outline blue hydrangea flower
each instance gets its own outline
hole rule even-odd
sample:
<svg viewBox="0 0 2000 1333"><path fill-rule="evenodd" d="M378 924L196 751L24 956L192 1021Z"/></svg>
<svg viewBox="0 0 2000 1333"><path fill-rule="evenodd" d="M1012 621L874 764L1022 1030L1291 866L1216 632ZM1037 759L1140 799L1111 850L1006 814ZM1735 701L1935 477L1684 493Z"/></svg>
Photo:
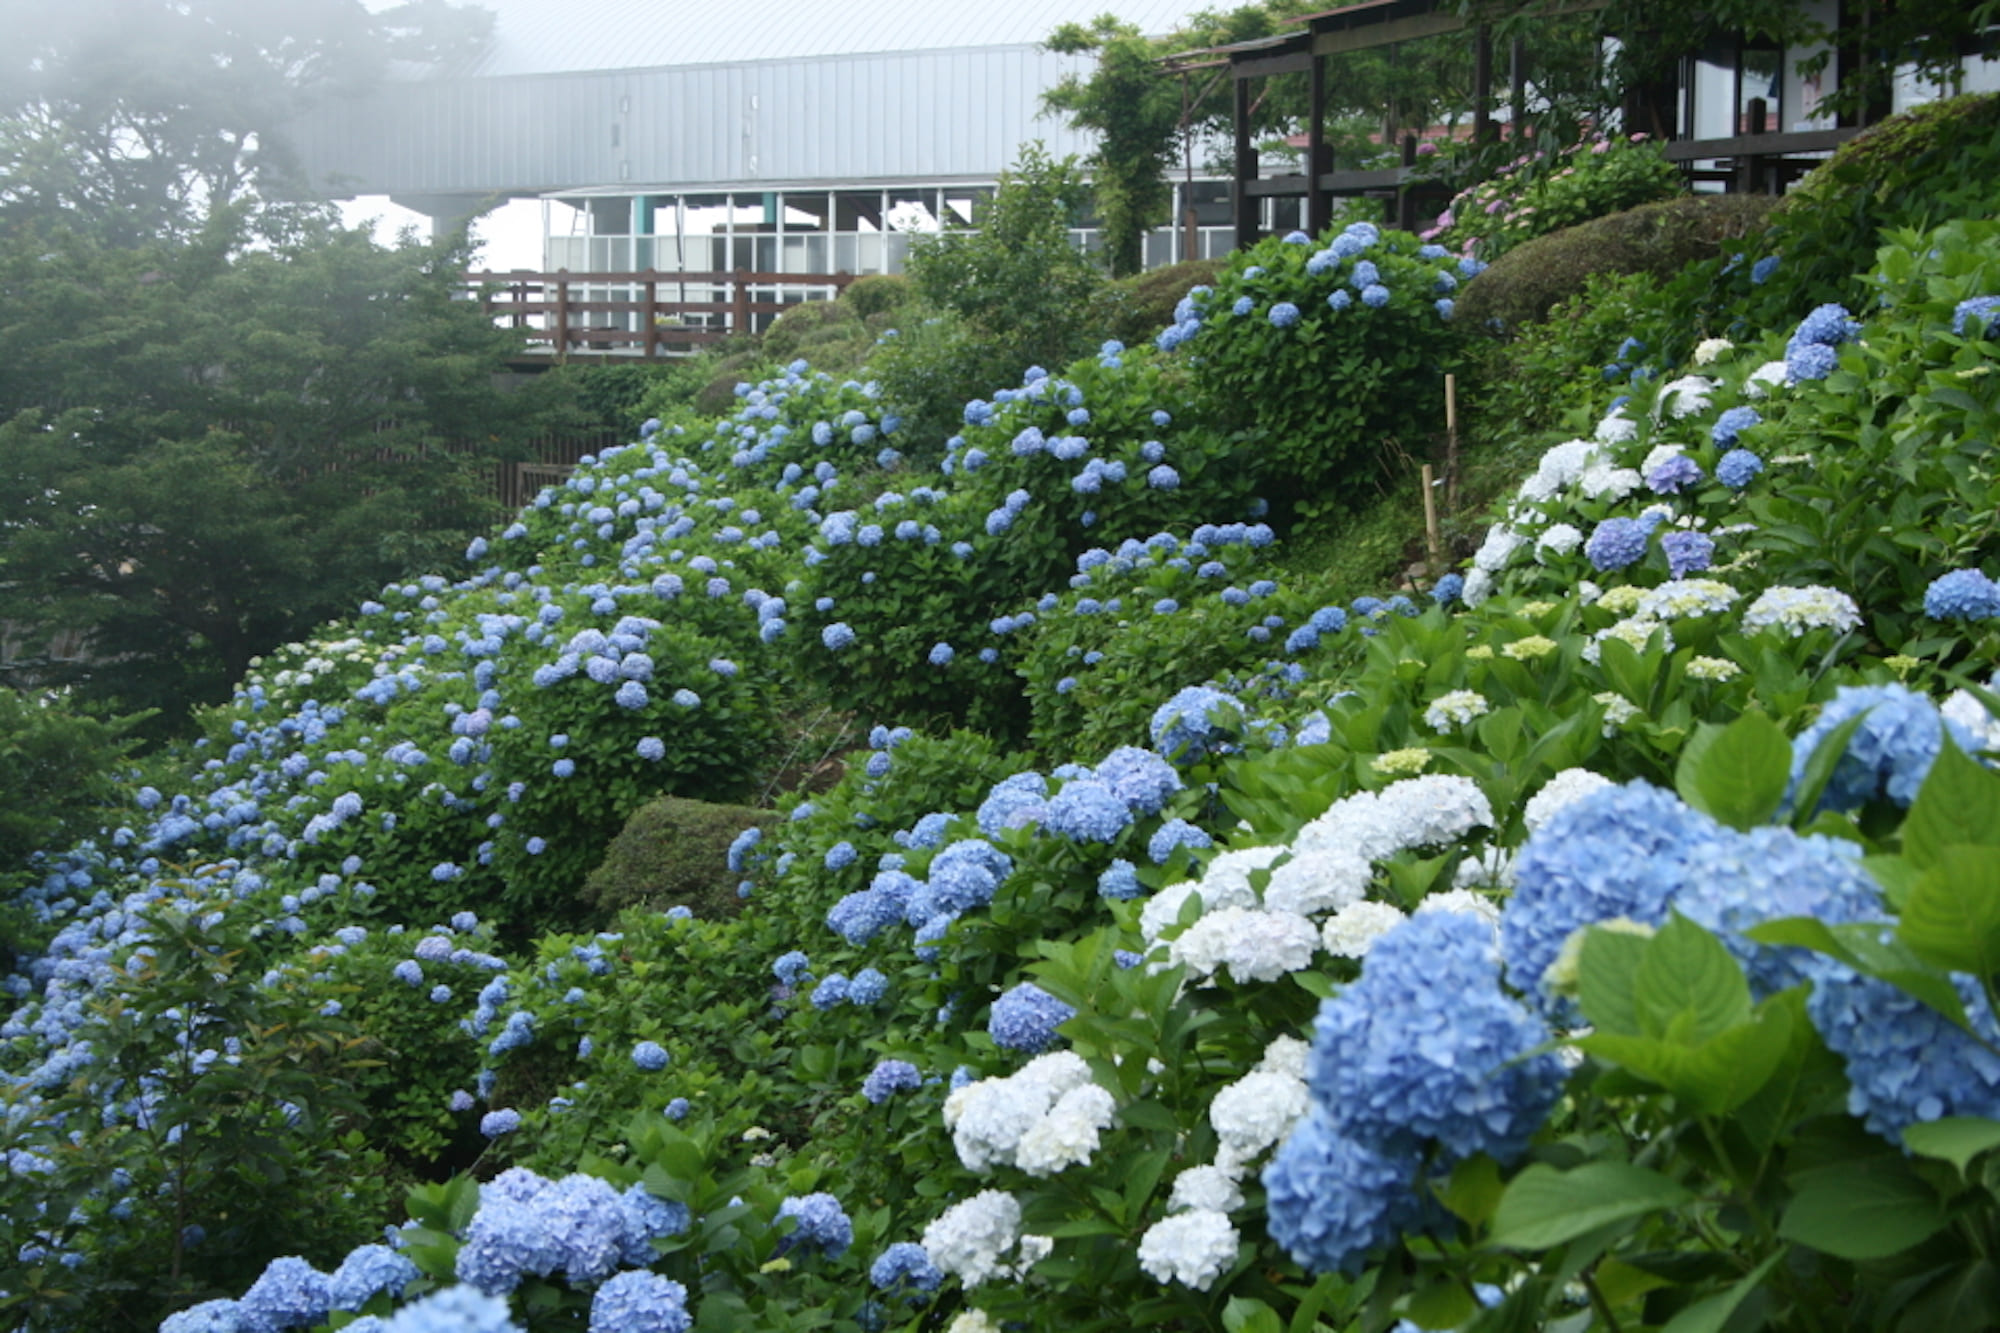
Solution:
<svg viewBox="0 0 2000 1333"><path fill-rule="evenodd" d="M942 1284L944 1275L935 1265L922 1245L911 1242L899 1242L888 1247L870 1267L870 1279L875 1287L894 1293L907 1292L911 1304L922 1304L922 1295L937 1291Z"/></svg>
<svg viewBox="0 0 2000 1333"><path fill-rule="evenodd" d="M955 656L955 650L949 643L940 641L931 648L928 655L928 662L934 666L947 666L952 662Z"/></svg>
<svg viewBox="0 0 2000 1333"><path fill-rule="evenodd" d="M1781 825L1738 833L1731 830L1692 849L1686 861L1684 884L1673 900L1673 909L1716 934L1744 967L1755 995L1761 998L1806 981L1816 965L1814 956L1802 950L1754 943L1741 932L1766 921L1790 917L1810 917L1832 924L1882 919L1881 889L1861 865L1861 847L1842 839L1800 835Z"/></svg>
<svg viewBox="0 0 2000 1333"><path fill-rule="evenodd" d="M1254 300L1247 295L1238 297L1232 307L1232 313L1239 317L1248 315L1254 308Z"/></svg>
<svg viewBox="0 0 2000 1333"><path fill-rule="evenodd" d="M1156 750L1179 766L1189 766L1226 749L1244 722L1244 706L1232 695L1205 685L1185 688L1156 710L1148 727Z"/></svg>
<svg viewBox="0 0 2000 1333"><path fill-rule="evenodd" d="M930 863L928 879L921 892L912 899L910 912L913 917L922 907L926 918L942 913L954 916L988 904L1012 870L1012 859L981 839L962 839L952 843L937 854Z"/></svg>
<svg viewBox="0 0 2000 1333"><path fill-rule="evenodd" d="M1439 605L1449 605L1463 599L1465 582L1464 577L1453 571L1441 577L1431 590L1431 597Z"/></svg>
<svg viewBox="0 0 2000 1333"><path fill-rule="evenodd" d="M1704 475L1699 465L1689 456L1677 453L1664 460L1645 476L1647 486L1657 494L1675 494L1700 483Z"/></svg>
<svg viewBox="0 0 2000 1333"><path fill-rule="evenodd" d="M1132 821L1132 812L1109 784L1098 778L1088 777L1069 781L1047 803L1042 816L1042 827L1049 832L1079 842L1112 842Z"/></svg>
<svg viewBox="0 0 2000 1333"><path fill-rule="evenodd" d="M888 988L888 978L878 968L868 967L856 972L849 985L849 1002L858 1006L867 1007L876 1004L886 995Z"/></svg>
<svg viewBox="0 0 2000 1333"><path fill-rule="evenodd" d="M781 1202L776 1219L796 1218L798 1226L779 1244L782 1252L797 1246L812 1246L831 1259L837 1259L849 1248L853 1238L852 1223L834 1196L828 1193L820 1192L801 1196L790 1196Z"/></svg>
<svg viewBox="0 0 2000 1333"><path fill-rule="evenodd" d="M1788 802L1795 797L1807 763L1819 743L1840 724L1861 713L1865 719L1849 741L1820 798L1817 810L1850 811L1884 796L1898 806L1909 807L1929 770L1943 741L1946 723L1930 699L1897 684L1874 687L1840 687L1815 721L1794 740L1791 786L1787 795ZM1953 726L1953 740L1967 752L1977 749L1974 740Z"/></svg>
<svg viewBox="0 0 2000 1333"><path fill-rule="evenodd" d="M1808 342L1789 349L1785 359L1789 379L1794 382L1825 380L1838 366L1838 355L1834 347Z"/></svg>
<svg viewBox="0 0 2000 1333"><path fill-rule="evenodd" d="M686 1290L681 1284L649 1271L641 1269L618 1273L602 1284L592 1298L589 1333L687 1333L694 1321L685 1306Z"/></svg>
<svg viewBox="0 0 2000 1333"><path fill-rule="evenodd" d="M1527 840L1514 861L1515 887L1501 914L1501 943L1510 983L1533 998L1546 997L1542 980L1570 935L1579 928L1621 916L1651 926L1665 921L1674 892L1685 882L1684 865L1698 846L1722 838L1724 827L1678 800L1673 794L1641 781L1596 790L1557 811Z"/></svg>
<svg viewBox="0 0 2000 1333"><path fill-rule="evenodd" d="M1026 771L1009 776L994 786L979 807L976 818L980 831L989 838L998 838L1008 829L1039 820L1045 807L1048 788L1046 779L1038 772Z"/></svg>
<svg viewBox="0 0 2000 1333"><path fill-rule="evenodd" d="M1554 1052L1530 1054L1550 1040L1547 1025L1502 990L1492 928L1478 917L1454 911L1415 914L1373 942L1358 979L1320 1007L1308 1069L1311 1092L1337 1131L1384 1154L1416 1158L1435 1148L1447 1163L1484 1153L1505 1164L1518 1158L1559 1097L1566 1074Z"/></svg>
<svg viewBox="0 0 2000 1333"><path fill-rule="evenodd" d="M1763 285L1779 267L1782 258L1777 255L1768 255L1756 261L1752 266L1750 275L1753 285Z"/></svg>
<svg viewBox="0 0 2000 1333"><path fill-rule="evenodd" d="M1718 481L1730 490L1743 490L1763 469L1763 461L1757 454L1742 448L1733 448L1723 455L1717 464L1715 474Z"/></svg>
<svg viewBox="0 0 2000 1333"><path fill-rule="evenodd" d="M1646 553L1651 527L1645 521L1622 517L1611 517L1600 522L1585 543L1585 553L1595 569L1601 572L1620 570L1638 562Z"/></svg>
<svg viewBox="0 0 2000 1333"><path fill-rule="evenodd" d="M2000 1119L2000 1059L1992 1051L2000 1042L2000 1026L1975 979L1955 974L1954 983L1978 1041L1932 1009L1888 983L1857 974L1826 959L1813 960L1814 986L1807 1002L1808 1014L1828 1047L1844 1061L1849 1084L1848 1109L1877 1134L1900 1147L1903 1131L1912 1124L1953 1116Z"/></svg>
<svg viewBox="0 0 2000 1333"><path fill-rule="evenodd" d="M920 1071L911 1062L895 1059L884 1059L877 1064L863 1082L862 1093L871 1104L881 1105L897 1092L914 1090L920 1087L922 1082Z"/></svg>
<svg viewBox="0 0 2000 1333"><path fill-rule="evenodd" d="M841 840L828 849L823 858L823 864L827 870L838 872L854 864L858 857L858 853L850 841Z"/></svg>
<svg viewBox="0 0 2000 1333"><path fill-rule="evenodd" d="M1137 869L1133 862L1118 857L1098 878L1098 893L1104 898L1114 900L1130 900L1143 896L1144 890L1137 878Z"/></svg>
<svg viewBox="0 0 2000 1333"><path fill-rule="evenodd" d="M1929 618L1940 620L1982 620L2000 617L2000 585L1977 569L1961 569L1942 575L1930 584L1924 595L1924 611Z"/></svg>
<svg viewBox="0 0 2000 1333"><path fill-rule="evenodd" d="M379 1333L522 1333L521 1326L513 1321L505 1301L468 1285L457 1285L433 1292L389 1317L382 1323ZM686 1333L684 1325L671 1333Z"/></svg>
<svg viewBox="0 0 2000 1333"><path fill-rule="evenodd" d="M803 978L809 975L810 962L808 956L802 951L794 950L781 955L773 964L772 973L781 984L788 986L797 986Z"/></svg>
<svg viewBox="0 0 2000 1333"><path fill-rule="evenodd" d="M838 651L851 645L855 640L855 633L851 627L844 622L833 622L822 629L821 635L824 646L831 651Z"/></svg>
<svg viewBox="0 0 2000 1333"><path fill-rule="evenodd" d="M830 1010L848 1001L850 997L851 982L844 973L835 972L818 981L809 997L814 1008L823 1011Z"/></svg>
<svg viewBox="0 0 2000 1333"><path fill-rule="evenodd" d="M1711 439L1717 447L1726 449L1737 445L1740 432L1760 424L1762 420L1761 416L1753 407L1739 406L1725 410L1711 426Z"/></svg>
<svg viewBox="0 0 2000 1333"><path fill-rule="evenodd" d="M1671 577L1677 580L1711 567L1714 551L1714 541L1704 534L1690 530L1674 530L1661 537L1661 548L1667 560Z"/></svg>
<svg viewBox="0 0 2000 1333"><path fill-rule="evenodd" d="M1378 309L1386 306L1390 298L1390 290L1385 286L1378 283L1366 286L1361 293L1361 300L1364 305L1372 309Z"/></svg>
<svg viewBox="0 0 2000 1333"><path fill-rule="evenodd" d="M666 1067L670 1059L669 1053L656 1042L649 1040L642 1040L634 1046L631 1057L634 1064L644 1072L658 1072Z"/></svg>
<svg viewBox="0 0 2000 1333"><path fill-rule="evenodd" d="M1212 848L1213 840L1205 831L1183 819L1175 818L1165 822L1153 833L1148 843L1148 856L1156 864L1165 864L1176 849L1183 846L1198 850Z"/></svg>
<svg viewBox="0 0 2000 1333"><path fill-rule="evenodd" d="M329 1279L330 1308L347 1311L358 1311L376 1294L384 1292L399 1296L405 1286L420 1275L420 1270L406 1257L386 1245L371 1244L358 1247L349 1253Z"/></svg>
<svg viewBox="0 0 2000 1333"><path fill-rule="evenodd" d="M1358 1274L1370 1253L1390 1244L1407 1230L1421 1226L1436 1208L1417 1179L1419 1164L1413 1160L1380 1154L1339 1133L1316 1106L1297 1124L1261 1174L1267 1197L1267 1227L1271 1237L1308 1271Z"/></svg>
<svg viewBox="0 0 2000 1333"><path fill-rule="evenodd" d="M487 1138L496 1138L520 1128L521 1118L518 1112L510 1108L502 1108L486 1113L481 1119L479 1127L481 1133Z"/></svg>
<svg viewBox="0 0 2000 1333"><path fill-rule="evenodd" d="M1110 786L1116 795L1137 815L1157 814L1173 794L1183 788L1181 778L1172 765L1152 751L1124 745L1113 751L1097 766L1097 777Z"/></svg>
<svg viewBox="0 0 2000 1333"><path fill-rule="evenodd" d="M1300 317L1300 309L1292 302L1278 302L1269 310L1267 318L1274 327L1282 329L1296 325Z"/></svg>
<svg viewBox="0 0 2000 1333"><path fill-rule="evenodd" d="M273 1259L238 1303L238 1314L247 1330L277 1330L314 1325L325 1319L331 1310L332 1294L330 1280L302 1258L290 1256Z"/></svg>
<svg viewBox="0 0 2000 1333"><path fill-rule="evenodd" d="M414 988L421 987L424 982L424 976L420 964L413 959L406 959L397 963L392 970L392 975L398 980Z"/></svg>
<svg viewBox="0 0 2000 1333"><path fill-rule="evenodd" d="M1031 982L1023 981L993 1001L988 1024L989 1037L1001 1048L1032 1055L1046 1050L1057 1038L1057 1027L1075 1015L1076 1010Z"/></svg>
<svg viewBox="0 0 2000 1333"><path fill-rule="evenodd" d="M1955 307L1952 324L1953 335L1991 339L2000 320L2000 296L1981 296L1962 301Z"/></svg>

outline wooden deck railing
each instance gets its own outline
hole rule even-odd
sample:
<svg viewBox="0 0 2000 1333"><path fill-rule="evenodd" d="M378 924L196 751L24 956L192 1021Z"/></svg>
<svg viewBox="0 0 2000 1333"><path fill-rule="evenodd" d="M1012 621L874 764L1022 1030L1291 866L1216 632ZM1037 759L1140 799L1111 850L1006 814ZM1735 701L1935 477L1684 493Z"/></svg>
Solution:
<svg viewBox="0 0 2000 1333"><path fill-rule="evenodd" d="M529 355L563 361L578 354L650 360L683 355L735 334L759 331L771 317L802 301L835 297L855 275L748 272L670 272L651 270L624 272L557 272L469 273L464 287L502 325L523 331Z"/></svg>

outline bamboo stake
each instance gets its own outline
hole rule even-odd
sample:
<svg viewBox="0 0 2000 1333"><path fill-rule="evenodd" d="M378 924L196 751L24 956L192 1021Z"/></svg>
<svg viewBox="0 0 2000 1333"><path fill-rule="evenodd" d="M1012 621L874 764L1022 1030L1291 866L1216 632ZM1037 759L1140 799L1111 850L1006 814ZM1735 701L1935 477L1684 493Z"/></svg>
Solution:
<svg viewBox="0 0 2000 1333"><path fill-rule="evenodd" d="M1427 463L1421 467L1428 560L1427 575L1433 583L1441 575L1443 565L1439 523L1434 494L1433 467Z"/></svg>
<svg viewBox="0 0 2000 1333"><path fill-rule="evenodd" d="M1446 474L1446 512L1456 514L1459 473L1459 444L1456 407L1455 374L1447 373L1445 377L1445 400L1447 447Z"/></svg>

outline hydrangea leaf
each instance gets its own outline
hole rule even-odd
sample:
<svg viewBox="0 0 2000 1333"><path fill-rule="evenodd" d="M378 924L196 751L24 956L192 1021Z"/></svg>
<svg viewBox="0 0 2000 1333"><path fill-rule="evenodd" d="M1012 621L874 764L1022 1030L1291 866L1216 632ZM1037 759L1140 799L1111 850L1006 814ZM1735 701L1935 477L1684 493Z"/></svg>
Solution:
<svg viewBox="0 0 2000 1333"><path fill-rule="evenodd" d="M1728 826L1744 831L1768 823L1781 807L1790 776L1791 748L1779 726L1761 712L1748 712L1726 726L1700 725L1683 751L1675 777L1676 791L1691 805Z"/></svg>
<svg viewBox="0 0 2000 1333"><path fill-rule="evenodd" d="M1448 1276L1440 1276L1411 1294L1405 1306L1406 1317L1421 1329L1443 1329L1458 1328L1479 1311L1478 1305L1462 1283Z"/></svg>
<svg viewBox="0 0 2000 1333"><path fill-rule="evenodd" d="M1634 984L1634 1002L1640 1030L1651 1036L1672 1038L1679 1034L1686 1045L1697 1045L1747 1021L1751 1013L1750 990L1739 965L1713 935L1676 913L1646 945Z"/></svg>
<svg viewBox="0 0 2000 1333"><path fill-rule="evenodd" d="M2000 1145L2000 1121L1961 1116L1913 1124L1904 1131L1904 1144L1916 1155L1950 1161L1962 1174L1975 1157Z"/></svg>
<svg viewBox="0 0 2000 1333"><path fill-rule="evenodd" d="M1252 1298L1232 1297L1224 1308L1223 1323L1226 1333L1283 1333L1284 1325L1276 1312L1264 1302Z"/></svg>
<svg viewBox="0 0 2000 1333"><path fill-rule="evenodd" d="M1707 1297L1684 1308L1669 1321L1661 1333L1721 1333L1738 1306L1760 1285L1787 1252L1783 1247L1769 1256L1756 1268L1722 1292Z"/></svg>
<svg viewBox="0 0 2000 1333"><path fill-rule="evenodd" d="M1504 1189L1498 1164L1491 1156L1481 1153L1465 1159L1455 1166L1447 1184L1438 1191L1440 1200L1454 1215L1473 1226L1482 1225L1492 1217L1498 1205Z"/></svg>
<svg viewBox="0 0 2000 1333"><path fill-rule="evenodd" d="M1592 928L1584 936L1579 957L1579 1002L1587 1018L1598 1031L1616 1034L1639 1034L1640 1026L1634 993L1640 961L1644 957L1649 936Z"/></svg>
<svg viewBox="0 0 2000 1333"><path fill-rule="evenodd" d="M1939 1231L1946 1223L1946 1212L1934 1189L1915 1174L1901 1156L1887 1155L1845 1162L1813 1172L1799 1188L1780 1222L1779 1235L1842 1259L1854 1260L1881 1259L1904 1251Z"/></svg>
<svg viewBox="0 0 2000 1333"><path fill-rule="evenodd" d="M1559 1245L1607 1225L1687 1203L1692 1196L1677 1183L1653 1170L1617 1162L1592 1162L1567 1173L1539 1163L1526 1168L1509 1185L1496 1211L1491 1244L1500 1248L1541 1249Z"/></svg>
<svg viewBox="0 0 2000 1333"><path fill-rule="evenodd" d="M1985 977L2000 972L2000 849L1953 846L1937 850L1934 864L1917 882L1904 905L1896 936L1919 958L1938 967Z"/></svg>
<svg viewBox="0 0 2000 1333"><path fill-rule="evenodd" d="M1821 799L1853 737L1866 720L1866 713L1859 713L1840 724L1823 737L1806 761L1792 796L1795 824L1802 826L1818 813Z"/></svg>
<svg viewBox="0 0 2000 1333"><path fill-rule="evenodd" d="M1922 1002L1965 1031L1971 1032L1962 1001L1947 975L1918 958L1907 945L1893 937L1884 940L1880 927L1866 923L1834 926L1809 918L1787 918L1751 927L1742 933L1761 944L1800 946L1831 957L1862 973L1887 982Z"/></svg>
<svg viewBox="0 0 2000 1333"><path fill-rule="evenodd" d="M2000 847L2000 773L1994 773L1965 754L1947 737L1901 828L1904 855L1913 863L1927 869L1935 865L1946 848L1965 845Z"/></svg>
<svg viewBox="0 0 2000 1333"><path fill-rule="evenodd" d="M1674 1040L1674 1033L1658 1038L1600 1033L1579 1040L1578 1047L1664 1088L1707 1115L1725 1115L1756 1095L1778 1071L1792 1047L1796 1021L1790 1005L1768 1005L1754 1021L1734 1026L1696 1045Z"/></svg>

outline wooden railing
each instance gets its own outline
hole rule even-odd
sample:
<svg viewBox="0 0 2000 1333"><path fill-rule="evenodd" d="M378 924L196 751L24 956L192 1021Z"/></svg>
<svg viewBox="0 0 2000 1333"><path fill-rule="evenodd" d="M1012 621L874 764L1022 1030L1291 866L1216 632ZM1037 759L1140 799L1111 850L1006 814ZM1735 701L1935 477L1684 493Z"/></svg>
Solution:
<svg viewBox="0 0 2000 1333"><path fill-rule="evenodd" d="M653 360L686 354L735 334L759 331L773 316L802 301L836 297L855 275L746 272L574 272L469 273L464 286L501 325L522 331L528 354L563 362L577 355Z"/></svg>

